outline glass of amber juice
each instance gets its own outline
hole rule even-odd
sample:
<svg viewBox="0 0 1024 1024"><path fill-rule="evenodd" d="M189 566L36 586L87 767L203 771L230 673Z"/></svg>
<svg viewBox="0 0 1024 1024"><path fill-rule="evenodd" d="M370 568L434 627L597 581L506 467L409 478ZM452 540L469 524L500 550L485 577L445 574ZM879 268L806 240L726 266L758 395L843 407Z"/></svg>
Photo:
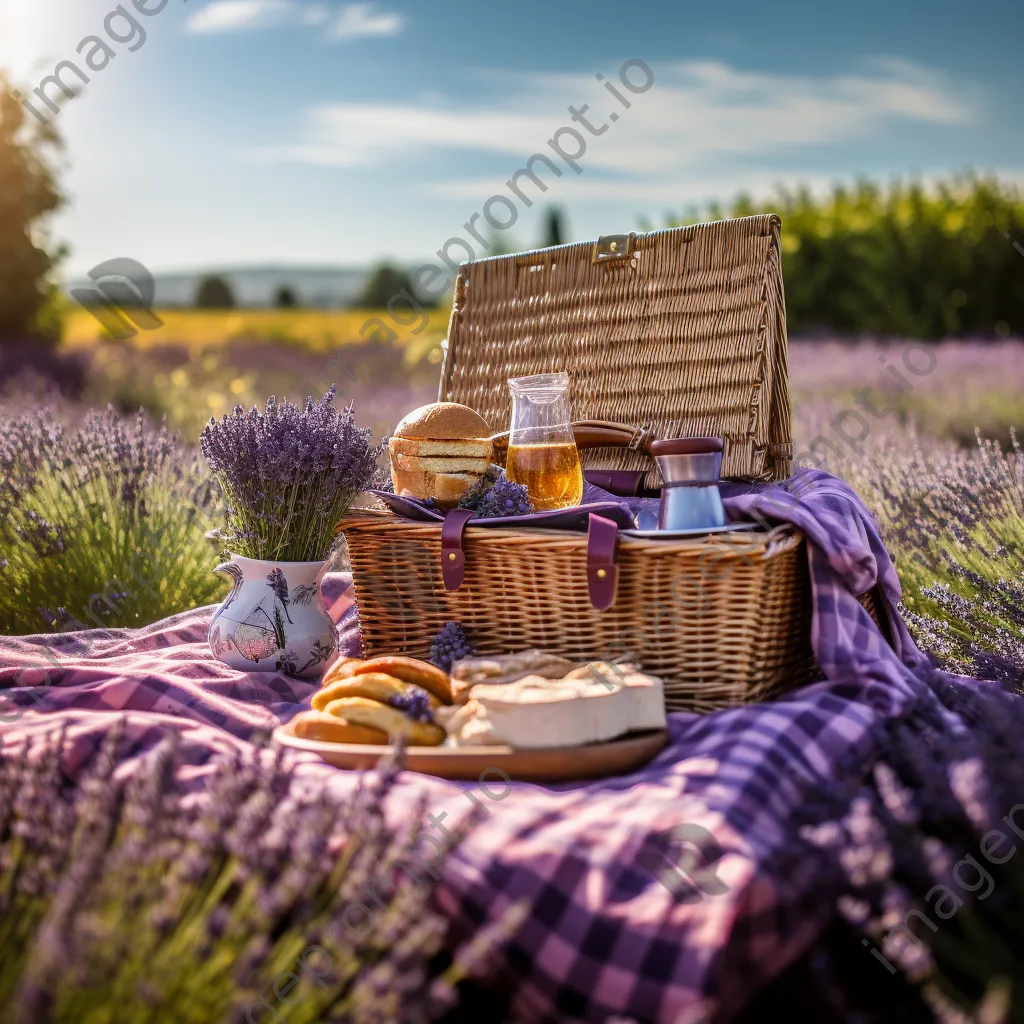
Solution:
<svg viewBox="0 0 1024 1024"><path fill-rule="evenodd" d="M583 476L581 463L572 431L568 399L569 379L565 372L558 372L508 380L513 402L506 472L508 479L526 486L533 509L540 511L572 507L580 504L583 492Z"/></svg>

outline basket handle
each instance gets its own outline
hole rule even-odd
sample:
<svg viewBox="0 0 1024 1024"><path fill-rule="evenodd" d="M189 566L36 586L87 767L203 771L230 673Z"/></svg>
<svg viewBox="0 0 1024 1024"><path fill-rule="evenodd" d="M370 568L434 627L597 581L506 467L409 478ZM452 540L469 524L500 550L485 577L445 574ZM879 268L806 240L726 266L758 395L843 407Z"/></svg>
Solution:
<svg viewBox="0 0 1024 1024"><path fill-rule="evenodd" d="M640 427L608 421L590 420L582 420L571 423L577 447L581 449L603 447L629 448L650 455L650 444L656 439L652 430L644 426ZM504 454L509 444L509 431L493 435L490 439L496 451Z"/></svg>

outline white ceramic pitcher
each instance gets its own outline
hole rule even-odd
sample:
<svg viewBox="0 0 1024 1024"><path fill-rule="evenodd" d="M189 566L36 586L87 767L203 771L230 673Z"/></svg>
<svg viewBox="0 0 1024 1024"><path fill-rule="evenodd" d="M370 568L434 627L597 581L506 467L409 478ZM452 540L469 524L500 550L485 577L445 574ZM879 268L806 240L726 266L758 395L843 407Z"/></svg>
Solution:
<svg viewBox="0 0 1024 1024"><path fill-rule="evenodd" d="M323 674L337 646L336 628L324 606L320 590L320 584L327 562L278 562L253 559L231 553L229 560L212 570L230 576L234 582L233 589L214 616L210 626L209 643L215 658L231 667L245 671L281 671L292 677L315 678Z"/></svg>

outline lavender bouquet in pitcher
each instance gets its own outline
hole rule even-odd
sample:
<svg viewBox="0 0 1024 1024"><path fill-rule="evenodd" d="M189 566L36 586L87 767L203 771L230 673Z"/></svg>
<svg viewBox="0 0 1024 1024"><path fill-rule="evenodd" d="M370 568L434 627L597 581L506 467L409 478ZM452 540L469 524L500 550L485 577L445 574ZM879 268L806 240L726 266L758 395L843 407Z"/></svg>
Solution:
<svg viewBox="0 0 1024 1024"><path fill-rule="evenodd" d="M335 627L321 600L320 583L335 541L335 526L355 497L371 483L383 445L371 445L369 430L355 426L353 408L336 409L333 386L318 403L309 398L303 407L269 398L265 409L236 407L232 414L209 422L200 439L202 451L223 490L226 503L228 560L213 570L230 576L235 586L214 617L210 629L210 645L215 657L231 667L246 670L279 670L296 677L321 676L336 647Z"/></svg>

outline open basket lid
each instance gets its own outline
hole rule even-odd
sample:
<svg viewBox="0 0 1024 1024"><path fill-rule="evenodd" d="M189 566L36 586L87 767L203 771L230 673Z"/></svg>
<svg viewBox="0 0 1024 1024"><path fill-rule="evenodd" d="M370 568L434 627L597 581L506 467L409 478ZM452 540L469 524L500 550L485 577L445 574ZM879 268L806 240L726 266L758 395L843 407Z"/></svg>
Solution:
<svg viewBox="0 0 1024 1024"><path fill-rule="evenodd" d="M713 436L724 438L722 477L752 480L785 479L789 474L792 449L779 217L774 213L641 234L621 235L464 263L457 278L438 400L459 402L477 410L496 432L507 428L512 410L506 379L563 369L570 375L572 420L601 420L647 427L658 437ZM647 485L655 486L658 478L647 457L628 448L584 451L583 460L587 469L649 469Z"/></svg>

